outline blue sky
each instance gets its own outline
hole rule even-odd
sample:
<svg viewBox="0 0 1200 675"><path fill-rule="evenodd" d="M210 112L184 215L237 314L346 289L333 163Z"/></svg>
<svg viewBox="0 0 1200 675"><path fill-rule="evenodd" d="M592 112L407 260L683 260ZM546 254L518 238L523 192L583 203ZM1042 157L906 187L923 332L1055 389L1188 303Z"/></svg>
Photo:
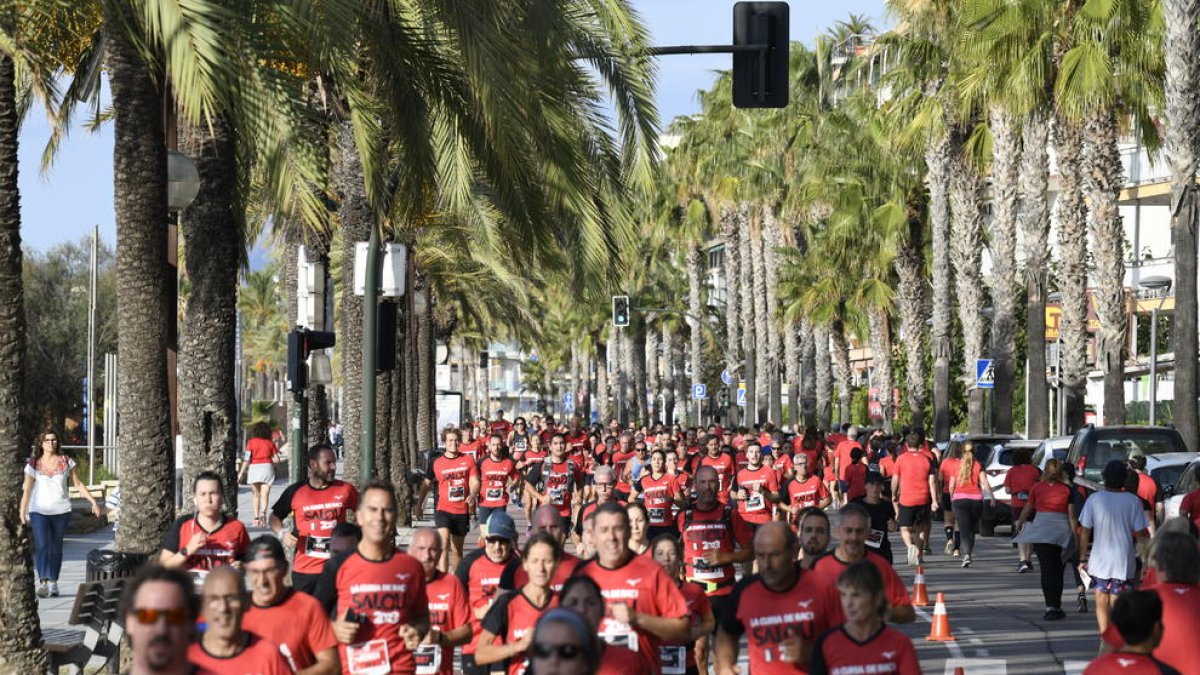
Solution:
<svg viewBox="0 0 1200 675"><path fill-rule="evenodd" d="M49 134L47 123L36 107L24 122L20 138L19 176L22 204L22 238L27 246L43 251L63 242L89 237L93 224L100 224L102 239L111 246L115 241L115 230L111 178L113 137L110 125L94 133L77 126L62 146L52 168L44 174L40 170L41 155ZM654 45L699 44L725 44L731 40L732 0L631 0L652 32ZM729 69L729 55L665 56L659 62L658 106L664 124L678 116L698 111L696 92L711 85L715 71ZM870 17L878 29L884 27L884 0L846 0L836 3L795 1L791 2L791 39L810 44L814 36L853 13Z"/></svg>

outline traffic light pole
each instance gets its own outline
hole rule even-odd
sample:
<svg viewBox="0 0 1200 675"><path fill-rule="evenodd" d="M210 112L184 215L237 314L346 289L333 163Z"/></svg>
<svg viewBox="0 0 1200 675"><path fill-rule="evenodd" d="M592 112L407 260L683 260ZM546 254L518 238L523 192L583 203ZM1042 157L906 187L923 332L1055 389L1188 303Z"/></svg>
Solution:
<svg viewBox="0 0 1200 675"><path fill-rule="evenodd" d="M380 279L379 259L380 253L378 228L372 224L369 240L366 265L363 303L362 397L360 482L365 483L373 479L375 466L376 373L377 332L376 328Z"/></svg>
<svg viewBox="0 0 1200 675"><path fill-rule="evenodd" d="M289 476L291 484L305 480L307 424L307 399L304 389L293 393L291 410L290 443L292 449L289 458Z"/></svg>

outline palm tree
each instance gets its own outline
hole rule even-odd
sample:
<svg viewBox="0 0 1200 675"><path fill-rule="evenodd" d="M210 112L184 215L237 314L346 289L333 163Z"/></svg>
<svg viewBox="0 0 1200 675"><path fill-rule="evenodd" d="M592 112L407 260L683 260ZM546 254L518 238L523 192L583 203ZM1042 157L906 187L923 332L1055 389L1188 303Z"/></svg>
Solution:
<svg viewBox="0 0 1200 675"><path fill-rule="evenodd" d="M1047 300L1050 220L1047 195L1049 167L1048 151L1050 126L1044 113L1036 112L1026 116L1022 133L1023 152L1019 169L1020 178L1021 228L1025 243L1025 273L1027 310L1026 323L1028 368L1026 374L1028 391L1026 409L1028 434L1030 438L1042 438L1050 436L1045 339L1045 305Z"/></svg>
<svg viewBox="0 0 1200 675"><path fill-rule="evenodd" d="M1016 376L1015 351L1016 305L1018 289L1015 276L1010 271L1016 267L1018 180L1021 157L1020 133L1013 115L1007 110L997 105L989 110L989 129L992 135L991 190L992 217L989 230L992 272L992 350L989 356L993 361L995 384L992 394L992 432L1007 434L1013 431L1013 393Z"/></svg>
<svg viewBox="0 0 1200 675"><path fill-rule="evenodd" d="M968 403L968 427L970 433L984 433L983 390L975 386L976 362L983 353L984 325L979 314L984 304L981 267L982 247L982 212L981 179L977 171L965 154L964 144L958 142L959 153L953 158L951 185L951 207L952 214L950 258L954 266L954 286L957 298L958 317L963 331L962 377L964 385L970 388Z"/></svg>

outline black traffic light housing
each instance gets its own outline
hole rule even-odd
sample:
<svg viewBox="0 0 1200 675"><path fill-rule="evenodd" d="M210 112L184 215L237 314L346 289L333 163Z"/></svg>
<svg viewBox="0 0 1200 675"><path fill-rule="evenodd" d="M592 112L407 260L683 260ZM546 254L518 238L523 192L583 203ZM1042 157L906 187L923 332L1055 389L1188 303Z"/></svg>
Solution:
<svg viewBox="0 0 1200 675"><path fill-rule="evenodd" d="M630 325L630 305L629 296L612 296L612 324L616 327L626 327Z"/></svg>
<svg viewBox="0 0 1200 675"><path fill-rule="evenodd" d="M789 39L789 5L785 2L739 2L734 5L733 103L736 108L781 108L787 105L789 93L790 44ZM765 49L742 49L742 47L765 45Z"/></svg>
<svg viewBox="0 0 1200 675"><path fill-rule="evenodd" d="M335 343L335 333L324 331L312 331L302 328L297 328L288 333L287 375L287 387L290 392L297 393L304 391L307 385L307 360L312 351L333 347Z"/></svg>

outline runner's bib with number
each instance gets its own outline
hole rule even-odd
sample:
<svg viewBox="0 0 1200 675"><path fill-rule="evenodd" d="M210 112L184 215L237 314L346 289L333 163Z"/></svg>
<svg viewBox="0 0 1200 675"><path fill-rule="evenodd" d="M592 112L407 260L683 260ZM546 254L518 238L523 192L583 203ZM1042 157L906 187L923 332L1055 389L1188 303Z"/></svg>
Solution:
<svg viewBox="0 0 1200 675"><path fill-rule="evenodd" d="M392 672L387 642L382 639L378 639L347 646L348 667L350 675L388 675Z"/></svg>
<svg viewBox="0 0 1200 675"><path fill-rule="evenodd" d="M660 660L662 668L660 672L664 675L685 675L687 671L686 646L660 646L659 649Z"/></svg>
<svg viewBox="0 0 1200 675"><path fill-rule="evenodd" d="M466 486L460 483L456 485L454 484L450 485L448 489L448 499L452 502L464 502L466 499Z"/></svg>
<svg viewBox="0 0 1200 675"><path fill-rule="evenodd" d="M309 556L316 558L327 559L330 557L330 547L331 537L320 537L311 535L306 537L305 546L305 553Z"/></svg>
<svg viewBox="0 0 1200 675"><path fill-rule="evenodd" d="M765 509L765 501L761 492L754 491L748 494L745 503L745 511L759 511Z"/></svg>
<svg viewBox="0 0 1200 675"><path fill-rule="evenodd" d="M869 547L877 549L881 547L885 536L884 531L872 529L869 534L865 542L865 544Z"/></svg>
<svg viewBox="0 0 1200 675"><path fill-rule="evenodd" d="M439 645L427 644L419 647L415 650L414 654L416 665L416 675L437 675L441 669L442 649Z"/></svg>
<svg viewBox="0 0 1200 675"><path fill-rule="evenodd" d="M607 645L624 647L634 652L638 652L638 638L636 632L626 624L620 623L613 620L609 619L607 625L599 635Z"/></svg>

